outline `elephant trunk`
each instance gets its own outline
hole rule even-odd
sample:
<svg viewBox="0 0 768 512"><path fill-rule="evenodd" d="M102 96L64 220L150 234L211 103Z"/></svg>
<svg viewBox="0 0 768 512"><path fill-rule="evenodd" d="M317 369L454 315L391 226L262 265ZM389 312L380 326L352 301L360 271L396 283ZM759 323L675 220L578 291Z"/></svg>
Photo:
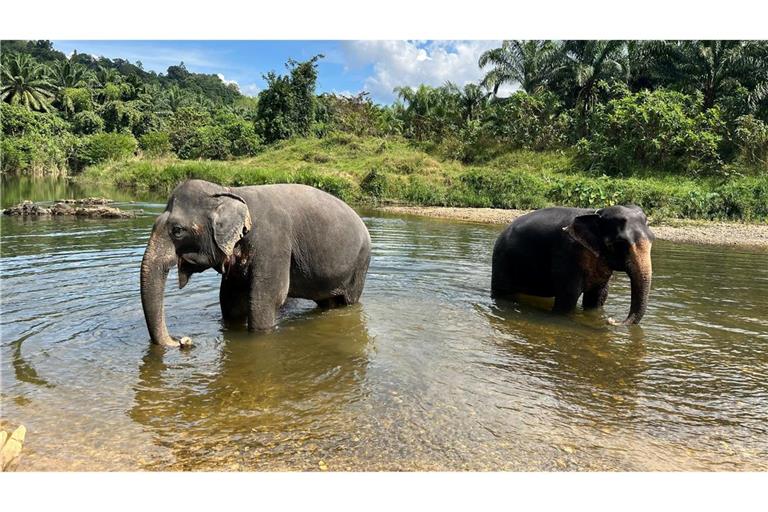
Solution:
<svg viewBox="0 0 768 512"><path fill-rule="evenodd" d="M627 325L632 324L638 324L643 317L646 311L651 284L652 276L651 248L652 244L650 240L645 239L641 239L630 247L630 251L627 260L627 272L630 278L631 284L631 304L629 314L623 323Z"/></svg>
<svg viewBox="0 0 768 512"><path fill-rule="evenodd" d="M152 342L161 345L175 345L179 344L169 335L165 322L164 311L164 300L165 284L169 270L177 262L173 245L165 230L165 220L161 216L155 224L141 263L140 278L141 297L143 310L149 333Z"/></svg>

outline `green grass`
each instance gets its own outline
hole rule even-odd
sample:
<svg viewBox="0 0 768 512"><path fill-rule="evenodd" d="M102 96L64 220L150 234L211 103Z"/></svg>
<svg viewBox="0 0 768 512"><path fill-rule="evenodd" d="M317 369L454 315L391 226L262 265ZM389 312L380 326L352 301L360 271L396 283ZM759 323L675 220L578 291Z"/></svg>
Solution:
<svg viewBox="0 0 768 512"><path fill-rule="evenodd" d="M600 177L573 170L570 153L517 151L500 156L480 166L440 160L399 140L357 137L346 134L337 134L321 139L299 139L282 142L269 148L255 157L231 161L188 161L173 159L138 159L90 167L81 175L80 180L112 182L120 186L166 192L185 179L196 178L233 186L274 183L301 183L311 185L333 194L350 203L365 204L395 203L430 206L487 207L528 209L559 205L600 208L608 205L633 203L642 207L656 219L671 218L754 220L768 219L768 176L696 179L664 174L662 170L647 176L628 178Z"/></svg>

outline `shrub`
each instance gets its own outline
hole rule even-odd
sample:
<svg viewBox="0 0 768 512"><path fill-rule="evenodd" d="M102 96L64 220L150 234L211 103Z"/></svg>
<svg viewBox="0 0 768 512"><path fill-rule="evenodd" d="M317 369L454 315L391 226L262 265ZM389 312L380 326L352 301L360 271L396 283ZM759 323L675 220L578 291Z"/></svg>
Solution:
<svg viewBox="0 0 768 512"><path fill-rule="evenodd" d="M70 115L81 112L93 110L93 103L90 89L86 88L64 88L61 93L60 103L63 111Z"/></svg>
<svg viewBox="0 0 768 512"><path fill-rule="evenodd" d="M40 173L59 172L67 169L67 157L71 149L73 142L72 136L66 134L62 136L52 137L35 133L30 133L18 137L4 136L0 142L0 172L21 172Z"/></svg>
<svg viewBox="0 0 768 512"><path fill-rule="evenodd" d="M693 174L720 170L722 164L718 152L724 129L718 108L713 108L705 112L701 111L701 99L670 91L658 90L652 92L644 91L609 101L606 105L598 105L589 119L590 139L580 139L577 145L577 164L585 168L596 170L609 174L625 174L639 168L654 168L676 173L687 172Z"/></svg>
<svg viewBox="0 0 768 512"><path fill-rule="evenodd" d="M382 172L375 168L367 172L361 180L360 185L361 190L366 194L375 198L379 199L383 198L387 190L388 182L386 173Z"/></svg>
<svg viewBox="0 0 768 512"><path fill-rule="evenodd" d="M230 150L230 145L222 126L202 126L196 129L178 151L179 157L185 159L198 159L203 158L219 160L223 160L231 158L232 154Z"/></svg>
<svg viewBox="0 0 768 512"><path fill-rule="evenodd" d="M132 135L121 133L100 133L81 138L75 148L71 160L72 169L79 169L85 166L107 161L120 160L133 156L137 148L137 141Z"/></svg>
<svg viewBox="0 0 768 512"><path fill-rule="evenodd" d="M2 129L1 162L0 169L4 172L35 172L60 171L66 169L66 161L74 139L68 131L68 123L54 114L34 112L22 106L1 102L0 107L2 118Z"/></svg>
<svg viewBox="0 0 768 512"><path fill-rule="evenodd" d="M200 108L191 106L185 106L177 109L171 117L168 125L169 131L170 141L174 151L180 155L182 148L198 128L210 123L211 119L210 114L206 111Z"/></svg>
<svg viewBox="0 0 768 512"><path fill-rule="evenodd" d="M240 117L232 116L223 126L224 133L229 142L230 146L229 150L232 155L236 157L254 155L259 151L261 142L255 130L253 123Z"/></svg>
<svg viewBox="0 0 768 512"><path fill-rule="evenodd" d="M764 171L768 171L768 125L762 121L750 115L737 118L736 125L736 129L734 133L734 141L738 148L738 158L744 163L750 166L754 166Z"/></svg>
<svg viewBox="0 0 768 512"><path fill-rule="evenodd" d="M68 124L55 114L34 112L21 105L14 105L4 102L0 102L0 112L2 115L2 133L6 136L38 135L51 136L57 136L66 134L68 128Z"/></svg>
<svg viewBox="0 0 768 512"><path fill-rule="evenodd" d="M150 132L143 135L139 138L139 146L144 153L151 156L161 156L172 152L172 147L170 141L170 135L166 132L161 132Z"/></svg>
<svg viewBox="0 0 768 512"><path fill-rule="evenodd" d="M213 119L213 124L201 126L192 131L177 150L179 157L185 159L198 159L203 158L219 160L226 160L234 157L253 156L260 150L260 139L255 130L253 123L233 114L222 114Z"/></svg>
<svg viewBox="0 0 768 512"><path fill-rule="evenodd" d="M524 149L541 150L560 149L568 145L573 126L573 121L569 114L563 111L562 105L555 94L550 92L530 94L520 91L505 99L496 100L488 109L482 121L483 125L482 132L479 136L482 142L488 143L484 139L494 139L508 149Z"/></svg>
<svg viewBox="0 0 768 512"><path fill-rule="evenodd" d="M94 112L90 111L82 111L74 115L72 119L72 125L74 133L86 135L93 134L102 131L104 127L104 120Z"/></svg>

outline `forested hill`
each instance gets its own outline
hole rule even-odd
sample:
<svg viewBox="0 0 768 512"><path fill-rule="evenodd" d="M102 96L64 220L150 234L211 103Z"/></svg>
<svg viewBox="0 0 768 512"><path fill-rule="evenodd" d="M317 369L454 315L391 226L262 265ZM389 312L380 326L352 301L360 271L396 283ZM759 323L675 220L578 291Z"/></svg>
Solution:
<svg viewBox="0 0 768 512"><path fill-rule="evenodd" d="M578 174L591 187L568 190L571 204L598 205L623 200L639 200L652 209L669 200L661 193L643 198L619 197L603 185L607 177L615 180L666 178L684 180L692 186L673 207L689 216L679 201L735 218L756 216L738 205L742 199L758 203L768 194L768 43L764 41L512 41L479 55L478 66L485 77L476 83L395 87L396 99L391 105L376 104L364 93L352 96L316 93L319 55L303 62L288 60L284 68L264 75L265 85L257 97L247 97L215 75L192 73L180 63L160 74L143 70L141 63L76 53L68 57L55 50L50 41L3 41L2 48L2 171L32 173L75 172L116 162L153 160L152 168L162 175L169 160L242 160L293 145L291 168L316 170L333 160L336 151L352 151L354 158L346 163L354 173L405 173L412 182L427 176L447 189L458 187L454 178L432 166L400 165L393 148L424 153L440 165L473 167L460 173L487 205L500 206L547 203L517 194L514 199L492 199L498 193L508 198L518 168L498 168L498 163L522 161L514 155L525 152L526 171L541 174L553 157L561 174ZM328 153L306 154L297 149L321 140ZM742 180L735 190L750 197L725 198L724 191L737 180ZM364 168L372 156L381 156L375 168ZM509 97L498 94L507 85L517 89ZM450 194L429 201L451 204ZM376 147L375 155L364 154L362 147Z"/></svg>
<svg viewBox="0 0 768 512"><path fill-rule="evenodd" d="M4 55L21 54L29 55L38 64L43 65L51 70L60 84L71 87L86 85L105 85L109 83L126 83L132 85L134 89L147 88L152 92L168 91L175 88L204 102L210 102L215 105L231 105L242 96L234 84L226 84L216 75L189 72L182 62L168 68L165 75L143 69L141 62L132 63L124 59L117 58L95 57L89 54L75 52L69 59L64 53L54 49L51 41L39 40L36 41L3 41L0 50ZM136 99L139 95L128 92L125 96L130 99ZM87 81L90 74L96 81Z"/></svg>

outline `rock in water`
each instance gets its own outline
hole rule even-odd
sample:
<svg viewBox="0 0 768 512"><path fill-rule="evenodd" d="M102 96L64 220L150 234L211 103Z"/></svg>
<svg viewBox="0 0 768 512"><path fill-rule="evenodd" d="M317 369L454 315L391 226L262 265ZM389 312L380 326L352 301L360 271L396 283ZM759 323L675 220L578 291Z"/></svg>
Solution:
<svg viewBox="0 0 768 512"><path fill-rule="evenodd" d="M26 428L21 424L11 435L6 441L7 433L3 431L0 435L0 471L11 471L15 470L20 458L26 433Z"/></svg>
<svg viewBox="0 0 768 512"><path fill-rule="evenodd" d="M70 199L56 202L52 207L46 208L40 205L27 200L15 206L6 209L1 212L5 215L16 216L68 216L92 218L133 218L144 211L140 210L134 210L124 211L117 208L105 205L113 201L106 198L87 198L85 199Z"/></svg>

